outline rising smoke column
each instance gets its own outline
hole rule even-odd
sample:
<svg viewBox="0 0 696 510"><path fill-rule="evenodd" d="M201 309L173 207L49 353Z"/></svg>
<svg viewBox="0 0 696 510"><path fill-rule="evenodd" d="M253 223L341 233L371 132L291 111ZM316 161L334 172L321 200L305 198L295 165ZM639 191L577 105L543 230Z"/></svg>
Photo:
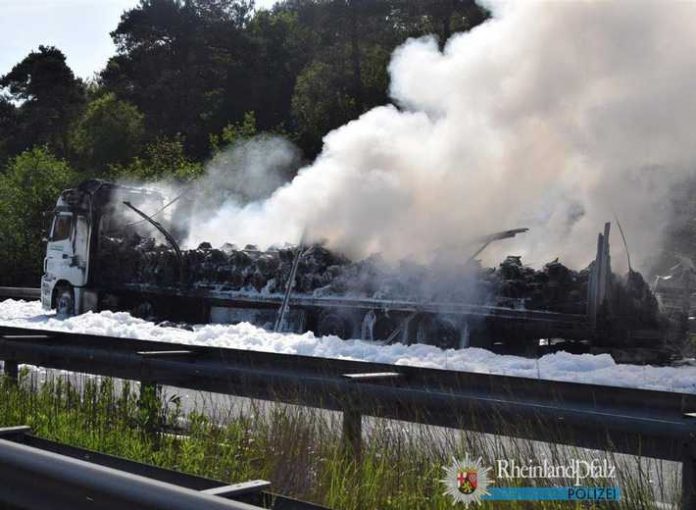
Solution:
<svg viewBox="0 0 696 510"><path fill-rule="evenodd" d="M392 261L410 256L423 260L449 251L457 257L467 256L466 241L486 233L521 226L532 228L525 236L493 246L485 253L491 263L507 253L522 254L529 263L540 264L558 256L569 265L586 265L593 256L597 231L617 213L628 236L634 262L643 269L657 250L670 217L672 189L691 177L696 166L696 4L629 0L612 2L495 2L493 19L467 33L454 35L441 53L433 37L410 40L395 51L390 66L392 104L376 108L325 136L322 154L291 182L279 188L268 198L243 204L232 198L214 211L202 207L191 218L189 245L202 241L248 243L264 246L285 241L296 242L305 230L308 241L326 240L329 246L355 257L378 252ZM618 237L613 237L614 261L621 261Z"/></svg>

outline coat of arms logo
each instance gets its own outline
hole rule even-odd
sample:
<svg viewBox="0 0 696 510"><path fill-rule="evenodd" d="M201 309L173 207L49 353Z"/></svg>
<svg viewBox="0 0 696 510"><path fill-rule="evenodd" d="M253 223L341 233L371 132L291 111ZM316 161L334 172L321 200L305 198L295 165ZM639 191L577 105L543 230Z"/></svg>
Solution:
<svg viewBox="0 0 696 510"><path fill-rule="evenodd" d="M491 485L492 481L489 475L491 468L483 466L481 457L475 460L469 458L468 453L462 461L453 458L452 464L443 467L447 475L441 480L445 487L444 495L449 495L453 500L453 505L457 503L463 503L466 507L470 503L480 503L482 497L489 494L487 487Z"/></svg>

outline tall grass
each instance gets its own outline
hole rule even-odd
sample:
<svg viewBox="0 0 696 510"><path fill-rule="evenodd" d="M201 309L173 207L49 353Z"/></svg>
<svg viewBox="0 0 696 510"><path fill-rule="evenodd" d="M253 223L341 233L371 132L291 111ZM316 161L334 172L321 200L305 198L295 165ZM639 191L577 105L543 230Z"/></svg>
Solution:
<svg viewBox="0 0 696 510"><path fill-rule="evenodd" d="M252 479L265 479L272 482L273 491L339 509L449 509L453 506L440 481L444 474L442 467L454 457L482 457L486 465L493 465L495 458L521 459L545 457L560 464L572 457L582 459L605 454L617 467L624 498L620 503L489 502L477 508L544 509L592 508L653 509L655 499L678 500L675 492L677 471L659 470L662 465L635 458L490 435L408 424L389 420L369 420L366 427L364 449L359 462L353 458L342 441L340 415L291 405L272 405L255 401L239 406L205 405L183 413L180 399L176 396L163 400L152 394L141 395L136 385L85 376L77 383L68 376L50 375L42 383L24 370L18 385L6 380L0 381L0 426L29 425L38 436L230 483ZM161 426L165 424L184 424L176 433L162 433Z"/></svg>

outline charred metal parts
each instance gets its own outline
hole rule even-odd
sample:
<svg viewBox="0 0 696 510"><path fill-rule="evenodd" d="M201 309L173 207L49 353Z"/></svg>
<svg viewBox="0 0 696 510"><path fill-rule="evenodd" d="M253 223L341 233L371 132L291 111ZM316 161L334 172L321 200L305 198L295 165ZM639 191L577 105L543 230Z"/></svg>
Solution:
<svg viewBox="0 0 696 510"><path fill-rule="evenodd" d="M160 301L161 309L181 308L176 299L193 303L210 304L214 307L237 306L268 312L255 323L278 331L287 330L288 309L299 304L315 307L304 323L320 334L337 334L326 326L322 311L337 307L336 300L351 313L361 307L360 300L417 304L414 310L399 310L404 313L443 313L453 305L503 308L515 312L515 319L524 320L523 314L531 311L575 316L592 319L581 335L550 326L537 338L559 338L592 341L596 336L604 346L614 344L614 337L621 337L618 345L651 344L663 337L663 327L655 298L639 273L631 272L626 280L611 273L607 226L599 241L597 258L586 270L574 271L555 260L538 269L525 266L519 256L509 256L496 268L482 268L476 263L460 263L442 268L431 268L411 262L389 265L374 257L354 262L319 245L301 249L286 247L261 251L250 245L241 249L227 243L217 250L206 242L197 248L181 251L182 263L173 249L132 233L124 237L100 236L94 274L98 287L147 296ZM514 325L491 332L487 324L474 332L479 338L513 338L519 329ZM403 317L397 317L400 328L381 324L389 330L378 336L380 341L395 341L403 336ZM518 229L489 235L487 242L516 235L525 229ZM353 336L357 327L341 327ZM364 320L357 318L358 334ZM200 321L210 320L202 313Z"/></svg>
<svg viewBox="0 0 696 510"><path fill-rule="evenodd" d="M600 308L605 301L609 290L609 279L611 275L609 239L610 229L610 223L606 222L604 230L604 233L598 235L597 246L597 253L591 273L588 288L588 302L587 311L591 326L596 327Z"/></svg>
<svg viewBox="0 0 696 510"><path fill-rule="evenodd" d="M277 319L274 326L274 331L278 332L283 330L285 326L285 317L289 302L290 296L294 287L295 287L296 277L300 259L304 250L301 243L297 248L293 261L292 267L286 284L286 288L282 304L278 312Z"/></svg>
<svg viewBox="0 0 696 510"><path fill-rule="evenodd" d="M492 234L478 240L484 244L468 259L468 262L472 261L482 252L494 241L506 239L513 238L518 234L525 233L530 229L526 228L521 228L513 229Z"/></svg>
<svg viewBox="0 0 696 510"><path fill-rule="evenodd" d="M84 212L95 211L110 207L114 196L119 195L132 199L162 200L163 198L160 194L154 191L117 184L98 179L92 179L83 182L75 188L67 189L60 194L58 209L63 209L68 208L73 211L80 210Z"/></svg>
<svg viewBox="0 0 696 510"><path fill-rule="evenodd" d="M183 261L182 253L178 244L174 238L162 225L134 206L128 201L124 201L123 203L137 214L150 223L165 237L176 253L180 266L180 277L182 277Z"/></svg>

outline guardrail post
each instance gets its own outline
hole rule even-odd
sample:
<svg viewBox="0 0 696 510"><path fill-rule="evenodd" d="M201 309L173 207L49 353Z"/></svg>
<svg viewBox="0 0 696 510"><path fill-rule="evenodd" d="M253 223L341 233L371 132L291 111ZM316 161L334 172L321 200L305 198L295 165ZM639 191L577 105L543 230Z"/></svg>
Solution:
<svg viewBox="0 0 696 510"><path fill-rule="evenodd" d="M360 397L356 394L343 395L342 401L343 419L343 440L344 446L352 455L355 460L359 461L361 457L362 443L362 415L357 404ZM343 377L349 380L354 384L372 384L390 382L401 379L402 375L397 372L374 372L372 373L351 373L343 374Z"/></svg>
<svg viewBox="0 0 696 510"><path fill-rule="evenodd" d="M346 449L353 457L356 461L360 459L362 447L362 414L353 407L349 402L345 402L343 409L343 442Z"/></svg>
<svg viewBox="0 0 696 510"><path fill-rule="evenodd" d="M13 360L5 360L3 364L3 372L5 377L11 382L18 385L19 372L18 367L18 363Z"/></svg>
<svg viewBox="0 0 696 510"><path fill-rule="evenodd" d="M146 381L141 381L140 386L140 395L139 402L141 421L142 427L147 434L154 437L161 429L163 424L161 414L161 403L162 387L154 382Z"/></svg>
<svg viewBox="0 0 696 510"><path fill-rule="evenodd" d="M696 427L692 426L691 430L688 434L682 449L682 487L681 510L696 510ZM696 417L696 413L690 412L686 412L682 416L693 424Z"/></svg>
<svg viewBox="0 0 696 510"><path fill-rule="evenodd" d="M695 446L694 442L686 444L683 450L682 467L682 495L681 510L696 510L696 463Z"/></svg>

